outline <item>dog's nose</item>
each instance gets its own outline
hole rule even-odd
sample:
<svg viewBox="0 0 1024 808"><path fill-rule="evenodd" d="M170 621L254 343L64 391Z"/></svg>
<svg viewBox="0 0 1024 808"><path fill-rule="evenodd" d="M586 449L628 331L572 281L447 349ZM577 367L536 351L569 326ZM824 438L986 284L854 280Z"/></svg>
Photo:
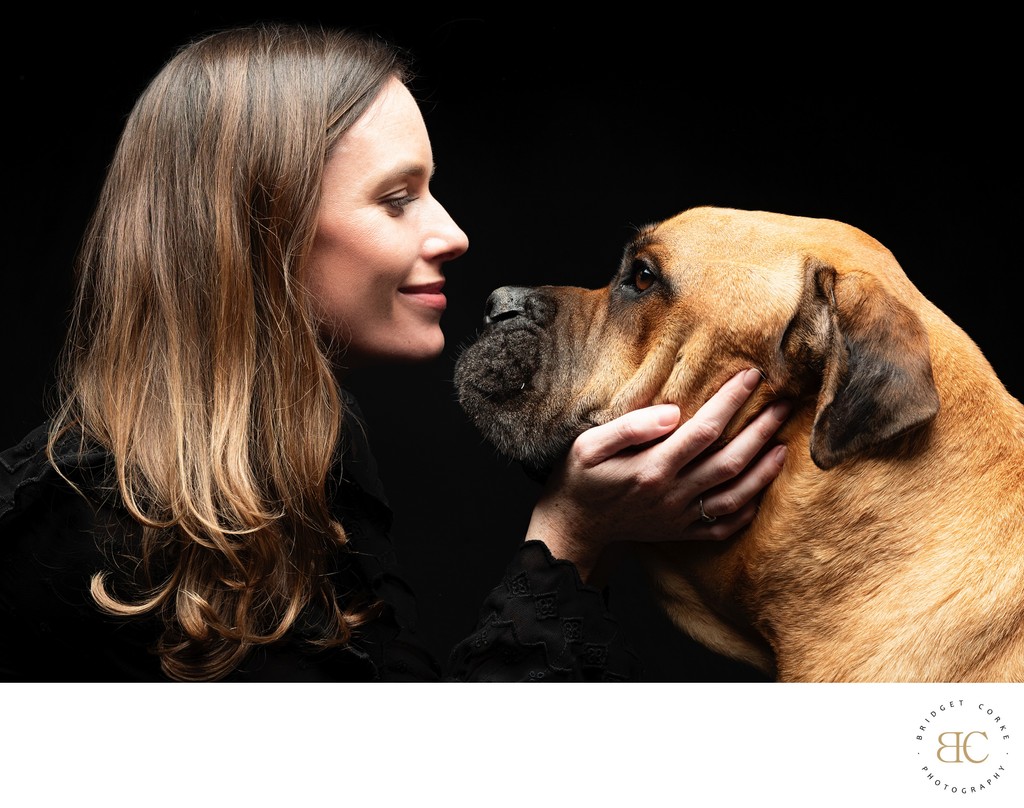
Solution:
<svg viewBox="0 0 1024 808"><path fill-rule="evenodd" d="M505 286L494 290L489 296L485 306L485 323L490 324L498 321L525 315L526 300L530 291L529 287Z"/></svg>

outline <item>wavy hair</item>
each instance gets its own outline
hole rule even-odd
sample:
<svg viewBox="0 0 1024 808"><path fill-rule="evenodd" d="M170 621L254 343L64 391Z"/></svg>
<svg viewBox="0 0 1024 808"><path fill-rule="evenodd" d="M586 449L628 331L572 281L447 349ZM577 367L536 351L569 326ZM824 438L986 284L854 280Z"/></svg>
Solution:
<svg viewBox="0 0 1024 808"><path fill-rule="evenodd" d="M56 466L54 446L63 435L77 434L110 450L119 496L141 528L131 590L123 591L109 573L96 573L90 589L99 607L115 615L159 614L164 629L157 648L165 674L180 680L218 680L233 671L253 647L282 639L309 606L327 615L313 643L324 647L345 644L370 607L340 606L330 580L332 560L347 537L328 507L326 487L341 435L342 403L328 346L321 336L313 304L300 282L301 266L315 235L323 169L332 147L393 77L409 80L406 54L379 39L350 31L269 24L218 31L186 45L171 58L142 93L127 120L77 257L75 293L68 336L59 367L59 403L50 432L49 457Z"/></svg>

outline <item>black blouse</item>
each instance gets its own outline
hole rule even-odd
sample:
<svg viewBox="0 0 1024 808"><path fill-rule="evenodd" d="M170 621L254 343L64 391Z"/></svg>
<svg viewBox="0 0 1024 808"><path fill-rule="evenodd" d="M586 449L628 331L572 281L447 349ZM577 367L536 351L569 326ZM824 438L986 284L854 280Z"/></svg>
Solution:
<svg viewBox="0 0 1024 808"><path fill-rule="evenodd" d="M353 642L341 649L315 651L305 643L301 621L285 641L256 649L226 680L231 681L612 681L640 678L639 663L607 609L601 592L582 583L573 564L552 558L543 542L527 541L516 551L501 580L484 601L475 630L455 647L443 666L428 653L415 635L415 596L399 571L389 534L392 518L355 400L349 396L344 445L333 488L333 509L349 536L348 550L339 554L334 588L340 592L369 591L386 605L379 617L359 628ZM50 464L45 455L46 423L0 455L0 680L30 682L156 681L166 679L152 650L163 628L155 617L117 618L99 612L88 591L92 574L109 567L109 557L137 528L110 490L110 456L98 446L83 454L70 441L59 448L57 462L83 492L76 491Z"/></svg>

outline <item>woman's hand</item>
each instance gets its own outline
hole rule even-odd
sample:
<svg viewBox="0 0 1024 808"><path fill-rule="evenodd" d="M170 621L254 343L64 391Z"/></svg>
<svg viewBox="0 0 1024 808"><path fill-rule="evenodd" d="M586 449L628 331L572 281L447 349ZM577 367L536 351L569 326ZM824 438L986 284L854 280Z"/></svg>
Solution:
<svg viewBox="0 0 1024 808"><path fill-rule="evenodd" d="M776 402L764 410L725 447L704 457L700 455L714 443L760 381L760 373L752 368L734 376L686 422L679 424L680 413L676 405L657 405L631 412L578 436L565 460L553 470L533 513L526 537L545 541L554 556L574 562L584 580L588 582L605 548L615 540L662 541L725 539L754 520L760 492L780 473L787 449L779 445L761 455L762 450L788 416L790 408L786 402Z"/></svg>

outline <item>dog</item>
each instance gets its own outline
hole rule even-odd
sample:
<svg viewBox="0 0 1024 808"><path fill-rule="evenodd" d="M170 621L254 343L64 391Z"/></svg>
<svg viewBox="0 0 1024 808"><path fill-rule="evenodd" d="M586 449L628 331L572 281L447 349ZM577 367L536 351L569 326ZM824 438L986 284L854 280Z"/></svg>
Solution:
<svg viewBox="0 0 1024 808"><path fill-rule="evenodd" d="M915 287L887 248L857 227L835 220L703 206L637 230L609 286L591 290L567 286L501 287L488 298L484 327L456 359L454 380L459 403L474 425L500 452L536 472L558 460L582 431L638 407L665 402L677 404L687 419L734 373L755 366L764 380L727 427L720 443L728 442L763 408L779 398L793 402L793 413L776 436L789 450L780 476L767 488L752 524L726 542L635 543L642 567L673 624L712 651L758 669L771 679L786 682L1024 682L1024 406L1010 394L974 341Z"/></svg>

